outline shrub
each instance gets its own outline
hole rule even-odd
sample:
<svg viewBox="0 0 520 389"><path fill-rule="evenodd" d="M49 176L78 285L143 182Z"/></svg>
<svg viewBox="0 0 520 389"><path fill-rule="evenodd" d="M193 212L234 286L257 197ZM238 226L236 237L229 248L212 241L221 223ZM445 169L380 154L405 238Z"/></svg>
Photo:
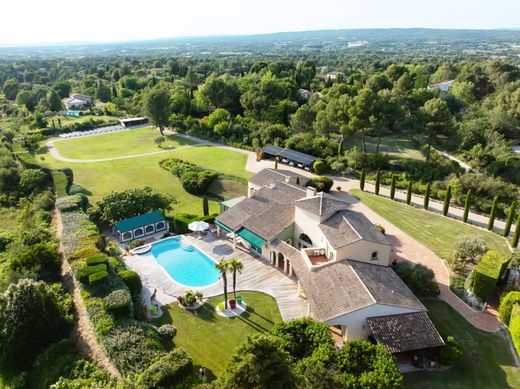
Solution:
<svg viewBox="0 0 520 389"><path fill-rule="evenodd" d="M213 180L217 178L218 175L216 173L209 171L189 171L182 174L179 179L184 189L189 193L197 195L204 194L207 190L211 184Z"/></svg>
<svg viewBox="0 0 520 389"><path fill-rule="evenodd" d="M516 248L518 245L520 237L520 215L518 215L517 218L515 226L515 230L513 240L511 244L513 248Z"/></svg>
<svg viewBox="0 0 520 389"><path fill-rule="evenodd" d="M48 179L47 175L43 170L39 169L24 169L20 174L20 180L19 185L22 191L27 195L41 190L46 184Z"/></svg>
<svg viewBox="0 0 520 389"><path fill-rule="evenodd" d="M471 202L471 189L469 189L466 195L465 202L464 212L463 217L463 222L466 223L468 219Z"/></svg>
<svg viewBox="0 0 520 389"><path fill-rule="evenodd" d="M93 256L87 257L85 261L88 266L96 265L101 264L106 264L108 261L108 257L104 254L98 254Z"/></svg>
<svg viewBox="0 0 520 389"><path fill-rule="evenodd" d="M142 288L142 283L139 274L134 271L130 270L123 270L118 273L118 275L125 283L128 287L131 293L131 294L136 296L141 294Z"/></svg>
<svg viewBox="0 0 520 389"><path fill-rule="evenodd" d="M448 186L445 196L443 208L443 215L446 216L448 215L451 199L451 186Z"/></svg>
<svg viewBox="0 0 520 389"><path fill-rule="evenodd" d="M498 252L494 251L488 251L482 258L475 270L474 293L485 301L491 297L495 291L496 285L506 268L508 263L509 258Z"/></svg>
<svg viewBox="0 0 520 389"><path fill-rule="evenodd" d="M173 325L169 324L165 324L160 326L157 330L160 335L165 338L170 340L174 338L175 337L177 332L177 328Z"/></svg>
<svg viewBox="0 0 520 389"><path fill-rule="evenodd" d="M80 210L82 209L83 201L81 197L77 195L72 195L74 196L61 197L56 200L56 205L57 209L61 212L71 212L75 211Z"/></svg>
<svg viewBox="0 0 520 389"><path fill-rule="evenodd" d="M429 268L420 264L414 264L405 261L397 264L394 269L399 276L412 291L415 294L421 296L434 296L438 294L438 288L434 279L434 272Z"/></svg>
<svg viewBox="0 0 520 389"><path fill-rule="evenodd" d="M396 184L396 174L392 175L391 184L390 192L390 196L391 200L394 200L395 196Z"/></svg>
<svg viewBox="0 0 520 389"><path fill-rule="evenodd" d="M458 239L456 243L456 257L460 259L465 262L467 261L476 263L488 250L486 241L482 238L476 235L466 235Z"/></svg>
<svg viewBox="0 0 520 389"><path fill-rule="evenodd" d="M317 192L322 192L329 193L333 185L333 180L330 178L325 176L321 176L319 177L314 177L307 182L306 186L310 186L316 188Z"/></svg>
<svg viewBox="0 0 520 389"><path fill-rule="evenodd" d="M214 214L207 216L200 216L182 213L179 213L174 218L174 229L177 234L183 234L191 232L188 227L191 222L198 221L205 221L211 224L218 215Z"/></svg>
<svg viewBox="0 0 520 389"><path fill-rule="evenodd" d="M408 184L406 200L406 204L409 205L411 204L412 194L412 190L413 182L410 180Z"/></svg>
<svg viewBox="0 0 520 389"><path fill-rule="evenodd" d="M360 190L363 191L364 191L365 182L366 178L366 171L363 167L360 178Z"/></svg>
<svg viewBox="0 0 520 389"><path fill-rule="evenodd" d="M177 348L172 351L158 360L148 367L138 379L138 386L144 388L148 388L177 387L185 377L189 376L193 371L193 366L192 361L187 352L182 348Z"/></svg>
<svg viewBox="0 0 520 389"><path fill-rule="evenodd" d="M107 271L98 271L98 272L91 274L88 276L89 282L90 285L94 285L100 283L100 282L108 277L108 275Z"/></svg>
<svg viewBox="0 0 520 389"><path fill-rule="evenodd" d="M510 317L510 324L509 328L514 345L518 353L520 353L520 304L516 303L513 308Z"/></svg>
<svg viewBox="0 0 520 389"><path fill-rule="evenodd" d="M381 178L381 172L379 169L376 174L375 187L375 194L378 195L379 195L380 190Z"/></svg>
<svg viewBox="0 0 520 389"><path fill-rule="evenodd" d="M69 194L72 195L80 194L89 195L90 193L85 189L81 186L77 184L74 184L70 186L69 190Z"/></svg>
<svg viewBox="0 0 520 389"><path fill-rule="evenodd" d="M91 275L98 272L106 272L107 270L107 265L102 263L99 263L101 264L90 266L80 266L76 272L76 278L83 282L90 278L88 277Z"/></svg>
<svg viewBox="0 0 520 389"><path fill-rule="evenodd" d="M489 230L493 230L494 224L495 214L498 201L498 196L495 196L493 200L493 201L490 213L489 220L487 228Z"/></svg>
<svg viewBox="0 0 520 389"><path fill-rule="evenodd" d="M474 285L475 276L475 272L473 269L468 275L465 280L464 283L464 289L468 291L473 291Z"/></svg>
<svg viewBox="0 0 520 389"><path fill-rule="evenodd" d="M66 197L68 194L69 182L68 178L63 171L59 171L55 170L51 172L51 173L57 197Z"/></svg>
<svg viewBox="0 0 520 389"><path fill-rule="evenodd" d="M516 202L517 201L513 200L510 207L507 218L506 223L504 230L504 236L507 237L509 236L515 213L516 209Z"/></svg>
<svg viewBox="0 0 520 389"><path fill-rule="evenodd" d="M183 292L183 295L178 298L179 303L183 306L190 306L194 305L198 301L202 300L203 296L204 295L200 292L189 289Z"/></svg>
<svg viewBox="0 0 520 389"><path fill-rule="evenodd" d="M424 209L426 209L427 210L429 206L429 202L431 191L431 183L428 182L426 186L426 189L424 199Z"/></svg>
<svg viewBox="0 0 520 389"><path fill-rule="evenodd" d="M127 244L127 248L129 249L133 249L137 247L143 246L145 243L146 242L142 239L136 239L131 241Z"/></svg>
<svg viewBox="0 0 520 389"><path fill-rule="evenodd" d="M442 351L440 357L440 363L446 365L451 365L462 358L463 354L463 351L458 341L452 336L448 336L445 340L445 346Z"/></svg>
<svg viewBox="0 0 520 389"><path fill-rule="evenodd" d="M510 291L505 297L501 299L499 308L498 313L499 319L505 324L509 326L511 313L514 305L520 303L520 291Z"/></svg>
<svg viewBox="0 0 520 389"><path fill-rule="evenodd" d="M315 161L313 165L313 169L316 174L321 175L324 171L325 173L326 167L327 167L325 162L322 160L319 159Z"/></svg>
<svg viewBox="0 0 520 389"><path fill-rule="evenodd" d="M131 297L128 291L120 289L122 290L116 290L114 291L104 298L104 303L107 311L116 316L121 318L128 317L132 316L132 306Z"/></svg>

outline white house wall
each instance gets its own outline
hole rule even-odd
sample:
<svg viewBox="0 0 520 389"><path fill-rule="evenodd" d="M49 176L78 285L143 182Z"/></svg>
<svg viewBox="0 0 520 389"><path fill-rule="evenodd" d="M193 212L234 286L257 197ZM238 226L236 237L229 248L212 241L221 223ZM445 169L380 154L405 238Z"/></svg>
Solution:
<svg viewBox="0 0 520 389"><path fill-rule="evenodd" d="M318 226L320 222L319 216L304 210L298 207L295 207L295 226L294 237L295 239L294 244L297 248L297 243L300 235L303 233L309 236L312 241L314 247L318 247L319 243L319 238L321 231Z"/></svg>
<svg viewBox="0 0 520 389"><path fill-rule="evenodd" d="M357 310L327 321L330 326L342 325L347 327L346 336L349 339L356 339L367 338L371 333L370 329L366 321L367 317L372 317L390 315L414 312L419 312L419 310L380 304L375 304L368 307Z"/></svg>
<svg viewBox="0 0 520 389"><path fill-rule="evenodd" d="M381 265L388 266L390 260L391 246L369 241L365 240L361 240L336 249L336 260L340 260L349 259L357 261L364 262L376 265ZM378 261L371 261L371 255L375 250L378 254Z"/></svg>

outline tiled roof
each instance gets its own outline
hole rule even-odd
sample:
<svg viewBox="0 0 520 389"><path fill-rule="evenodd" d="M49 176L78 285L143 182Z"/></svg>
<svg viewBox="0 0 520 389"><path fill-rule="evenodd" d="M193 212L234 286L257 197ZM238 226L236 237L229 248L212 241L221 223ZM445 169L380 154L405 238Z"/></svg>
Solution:
<svg viewBox="0 0 520 389"><path fill-rule="evenodd" d="M330 195L320 192L318 194L312 197L304 198L297 201L295 205L298 207L310 212L316 215L321 215L332 214L339 210L343 210L347 209L350 205L346 202Z"/></svg>
<svg viewBox="0 0 520 389"><path fill-rule="evenodd" d="M319 225L321 230L333 248L337 249L344 246L360 240L364 240L387 245L389 244L385 236L375 228L373 224L361 213L344 209L335 213Z"/></svg>
<svg viewBox="0 0 520 389"><path fill-rule="evenodd" d="M432 348L440 347L445 345L444 341L431 321L426 312L418 312L414 313L409 313L385 316L373 317L367 318L367 322L377 342L385 346L391 353L395 353Z"/></svg>
<svg viewBox="0 0 520 389"><path fill-rule="evenodd" d="M300 177L300 181L301 185L308 181L308 178L297 173L288 170L278 169L263 169L249 179L249 182L255 185L262 186L267 186L271 184L276 184L281 182L285 182L287 178L294 177Z"/></svg>
<svg viewBox="0 0 520 389"><path fill-rule="evenodd" d="M391 267L372 264L355 261L348 261L351 266L377 303L382 304L402 307L424 311L427 309L424 306Z"/></svg>

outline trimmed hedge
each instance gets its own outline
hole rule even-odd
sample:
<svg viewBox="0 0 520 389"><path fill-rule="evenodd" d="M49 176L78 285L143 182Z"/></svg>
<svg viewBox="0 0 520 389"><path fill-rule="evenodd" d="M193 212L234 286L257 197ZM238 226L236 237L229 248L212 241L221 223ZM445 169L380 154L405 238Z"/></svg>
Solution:
<svg viewBox="0 0 520 389"><path fill-rule="evenodd" d="M125 283L128 287L129 288L132 295L140 295L142 290L142 284L141 280L139 276L135 271L129 270L124 270L120 272L119 271L118 275Z"/></svg>
<svg viewBox="0 0 520 389"><path fill-rule="evenodd" d="M193 371L193 364L191 359L187 353L183 348L180 347L175 349L148 367L141 376L138 381L139 387L148 388L171 387L179 385L183 379L190 375Z"/></svg>
<svg viewBox="0 0 520 389"><path fill-rule="evenodd" d="M83 209L83 200L80 196L76 195L71 195L73 196L61 197L56 200L56 205L57 209L61 212L72 212Z"/></svg>
<svg viewBox="0 0 520 389"><path fill-rule="evenodd" d="M94 285L100 283L100 282L108 277L108 272L106 271L99 271L95 273L89 275L88 280L89 278L89 283L90 285Z"/></svg>
<svg viewBox="0 0 520 389"><path fill-rule="evenodd" d="M509 326L511 313L514 305L516 304L520 304L520 291L510 291L506 296L501 299L499 308L498 313L499 319L505 324Z"/></svg>
<svg viewBox="0 0 520 389"><path fill-rule="evenodd" d="M65 197L68 195L69 181L69 180L66 174L62 171L57 171L55 170L51 172L52 178L55 188L57 197Z"/></svg>
<svg viewBox="0 0 520 389"><path fill-rule="evenodd" d="M174 223L175 233L180 234L190 233L191 232L188 227L189 224L195 221L204 221L211 224L213 223L218 214L212 214L208 216L200 216L188 214L181 213L174 216Z"/></svg>
<svg viewBox="0 0 520 389"><path fill-rule="evenodd" d="M107 270L107 265L103 263L102 263L92 266L83 266L78 269L76 273L76 276L80 281L85 282L87 278L91 275L95 273L104 271L105 273Z"/></svg>
<svg viewBox="0 0 520 389"><path fill-rule="evenodd" d="M514 345L518 353L520 353L520 304L516 303L513 308L510 317L510 324L509 328Z"/></svg>
<svg viewBox="0 0 520 389"><path fill-rule="evenodd" d="M100 264L104 264L108 263L108 257L104 254L96 254L98 255L91 256L87 258L86 259L85 261L88 266L91 266Z"/></svg>
<svg viewBox="0 0 520 389"><path fill-rule="evenodd" d="M125 318L131 317L133 313L131 296L129 292L125 290L121 289L112 292L104 298L104 302L106 310L110 313L120 318Z"/></svg>
<svg viewBox="0 0 520 389"><path fill-rule="evenodd" d="M509 258L498 252L494 251L489 251L482 257L475 270L475 276L473 292L479 297L486 301L488 299L493 295L498 281L501 277L507 266Z"/></svg>
<svg viewBox="0 0 520 389"><path fill-rule="evenodd" d="M69 194L72 195L81 194L88 195L89 193L88 191L81 186L77 184L74 184L70 186L69 190Z"/></svg>

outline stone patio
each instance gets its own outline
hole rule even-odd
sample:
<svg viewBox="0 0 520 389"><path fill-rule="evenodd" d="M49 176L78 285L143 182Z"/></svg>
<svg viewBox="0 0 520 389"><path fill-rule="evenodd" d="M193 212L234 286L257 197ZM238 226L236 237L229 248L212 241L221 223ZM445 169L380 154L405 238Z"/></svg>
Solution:
<svg viewBox="0 0 520 389"><path fill-rule="evenodd" d="M213 235L209 234L200 239L190 235L183 235L184 241L196 247L215 260L234 258L238 259L245 265L241 274L237 274L237 290L249 290L262 292L273 296L277 301L283 321L306 316L308 311L308 305L306 300L298 296L298 286L295 278L289 277L279 270L270 265L267 261L259 257L254 257L247 251L239 247L233 248L232 242L224 238L218 238ZM156 261L148 257L136 255L123 257L127 267L139 273L147 293L152 293L157 288L156 300L163 305L172 303L186 288L173 280ZM206 287L192 288L199 290L207 297L223 294L223 286L221 280L215 284ZM228 292L232 293L232 276L228 273Z"/></svg>

